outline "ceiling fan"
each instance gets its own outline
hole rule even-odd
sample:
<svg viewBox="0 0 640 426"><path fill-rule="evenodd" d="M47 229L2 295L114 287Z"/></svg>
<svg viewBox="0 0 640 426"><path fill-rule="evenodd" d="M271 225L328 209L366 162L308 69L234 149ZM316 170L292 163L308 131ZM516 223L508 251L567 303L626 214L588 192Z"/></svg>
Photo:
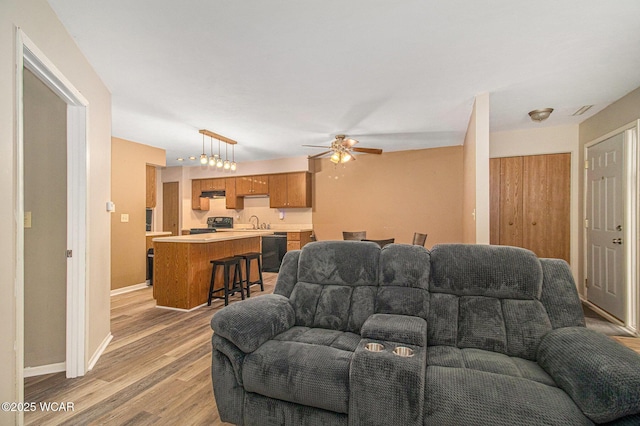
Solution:
<svg viewBox="0 0 640 426"><path fill-rule="evenodd" d="M327 151L308 157L309 159L318 158L331 153L330 161L336 164L345 163L351 160L356 160L352 153L356 152L374 154L382 154L382 149L373 148L355 147L353 146L359 142L354 139L345 137L347 135L337 135L329 147L314 145L303 145L303 146L328 149Z"/></svg>

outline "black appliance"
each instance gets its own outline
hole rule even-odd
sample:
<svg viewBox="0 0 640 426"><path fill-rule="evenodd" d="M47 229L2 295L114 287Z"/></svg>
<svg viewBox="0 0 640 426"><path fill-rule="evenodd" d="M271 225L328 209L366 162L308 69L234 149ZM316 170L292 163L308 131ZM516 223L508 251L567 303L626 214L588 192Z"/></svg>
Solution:
<svg viewBox="0 0 640 426"><path fill-rule="evenodd" d="M287 232L276 232L272 235L266 235L262 236L262 270L266 272L279 272L279 269L287 249Z"/></svg>
<svg viewBox="0 0 640 426"><path fill-rule="evenodd" d="M196 234L215 233L216 231L216 229L212 228L192 228L191 227L190 232L191 235Z"/></svg>
<svg viewBox="0 0 640 426"><path fill-rule="evenodd" d="M152 229L153 209L149 208L146 208L146 231L148 232L152 230Z"/></svg>
<svg viewBox="0 0 640 426"><path fill-rule="evenodd" d="M208 217L207 219L207 223L208 227L213 228L221 228L232 229L233 227L233 218L231 217Z"/></svg>
<svg viewBox="0 0 640 426"><path fill-rule="evenodd" d="M223 229L221 228L229 229L233 228L233 217L208 217L207 222L208 228L190 228L190 234L200 234L216 232L217 229Z"/></svg>

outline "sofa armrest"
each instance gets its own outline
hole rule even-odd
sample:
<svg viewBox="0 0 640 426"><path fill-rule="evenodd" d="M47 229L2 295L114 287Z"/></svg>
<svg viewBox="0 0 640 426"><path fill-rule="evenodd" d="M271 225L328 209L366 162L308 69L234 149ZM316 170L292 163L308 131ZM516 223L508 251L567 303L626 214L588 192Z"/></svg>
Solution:
<svg viewBox="0 0 640 426"><path fill-rule="evenodd" d="M211 326L216 334L230 341L244 353L251 353L265 342L292 327L295 322L295 313L287 297L272 294L253 298L231 304L216 313L211 320Z"/></svg>
<svg viewBox="0 0 640 426"><path fill-rule="evenodd" d="M405 315L385 314L373 314L366 320L361 329L361 337L376 340L389 341L425 347L427 343L427 323L423 318Z"/></svg>
<svg viewBox="0 0 640 426"><path fill-rule="evenodd" d="M611 338L583 327L567 327L554 330L543 338L537 351L537 360L540 366L546 370L560 387L571 397L587 417L597 423L608 422L629 415L640 413L640 355L616 342Z"/></svg>

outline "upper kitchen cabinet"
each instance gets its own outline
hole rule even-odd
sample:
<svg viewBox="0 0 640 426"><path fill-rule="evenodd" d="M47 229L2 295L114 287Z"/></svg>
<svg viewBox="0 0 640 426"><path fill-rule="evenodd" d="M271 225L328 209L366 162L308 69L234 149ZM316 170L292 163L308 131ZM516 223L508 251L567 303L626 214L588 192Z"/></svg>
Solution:
<svg viewBox="0 0 640 426"><path fill-rule="evenodd" d="M295 173L275 174L269 176L269 182L270 208L301 208L312 207L311 173L305 172L297 172Z"/></svg>
<svg viewBox="0 0 640 426"><path fill-rule="evenodd" d="M150 165L146 165L146 208L156 208L156 168Z"/></svg>
<svg viewBox="0 0 640 426"><path fill-rule="evenodd" d="M201 198L202 190L203 192L202 185L203 180L195 179L192 182L192 210L209 210L210 204L208 198Z"/></svg>
<svg viewBox="0 0 640 426"><path fill-rule="evenodd" d="M226 186L226 178L211 178L209 179L201 179L201 191L212 191L225 190Z"/></svg>
<svg viewBox="0 0 640 426"><path fill-rule="evenodd" d="M242 196L255 195L269 195L269 179L268 175L256 175L252 176L247 176L239 177L235 178L236 188L236 195L240 197Z"/></svg>
<svg viewBox="0 0 640 426"><path fill-rule="evenodd" d="M236 189L236 183L237 179L234 177L232 178L226 178L225 188L226 194L225 192L226 209L244 209L244 198L238 196Z"/></svg>

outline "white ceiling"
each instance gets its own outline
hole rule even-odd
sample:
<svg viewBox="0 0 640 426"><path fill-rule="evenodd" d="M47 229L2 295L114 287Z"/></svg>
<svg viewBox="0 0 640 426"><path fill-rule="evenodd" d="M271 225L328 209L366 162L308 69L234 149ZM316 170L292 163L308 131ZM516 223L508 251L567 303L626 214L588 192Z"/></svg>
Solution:
<svg viewBox="0 0 640 426"><path fill-rule="evenodd" d="M177 165L175 158L201 154L203 140L197 129L205 128L238 141L235 158L238 162L314 154L319 151L301 144L327 145L336 133L345 133L361 141L359 146L379 148L389 151L462 144L475 94L489 91L491 106L491 132L578 123L640 85L640 0L545 0L533 1L511 0L402 0L242 0L48 0L54 10L112 93L114 136L167 149L167 165ZM555 111L545 123L532 123L527 114L531 109L553 107ZM580 106L596 105L582 117L571 116Z"/></svg>

